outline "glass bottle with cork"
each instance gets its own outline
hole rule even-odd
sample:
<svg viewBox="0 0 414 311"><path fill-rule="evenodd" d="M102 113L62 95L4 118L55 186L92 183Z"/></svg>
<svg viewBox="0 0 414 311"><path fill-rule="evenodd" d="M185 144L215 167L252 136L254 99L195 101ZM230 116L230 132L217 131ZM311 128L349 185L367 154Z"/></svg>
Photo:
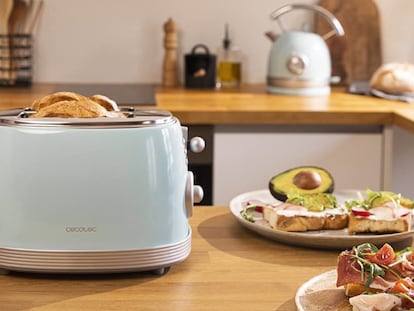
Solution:
<svg viewBox="0 0 414 311"><path fill-rule="evenodd" d="M228 24L225 24L225 35L222 46L219 49L218 54L217 83L217 88L235 87L239 86L241 82L241 52L239 48L235 46L233 46L229 37Z"/></svg>

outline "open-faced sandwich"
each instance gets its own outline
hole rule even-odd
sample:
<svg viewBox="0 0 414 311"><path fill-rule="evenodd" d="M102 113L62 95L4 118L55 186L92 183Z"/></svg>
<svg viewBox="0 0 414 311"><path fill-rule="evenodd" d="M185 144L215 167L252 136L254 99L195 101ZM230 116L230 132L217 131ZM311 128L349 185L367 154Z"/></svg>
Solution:
<svg viewBox="0 0 414 311"><path fill-rule="evenodd" d="M348 215L345 209L337 206L337 200L333 194L319 193L317 194L308 194L304 195L296 194L290 194L285 202L274 204L266 204L255 201L247 202L245 207L242 212L242 216L249 220L249 210L255 210L261 212L265 221L269 224L271 228L286 231L299 232L328 229L342 229L346 227L348 222Z"/></svg>
<svg viewBox="0 0 414 311"><path fill-rule="evenodd" d="M337 264L337 278L336 287L345 287L345 295L349 297L349 302L352 306L354 311L404 311L413 310L414 306L414 249L410 247L397 252L388 244L384 244L380 249L369 243L365 243L348 250L344 251L339 254Z"/></svg>
<svg viewBox="0 0 414 311"><path fill-rule="evenodd" d="M300 166L283 172L272 177L269 182L269 189L272 196L285 203L274 206L266 206L263 210L263 216L272 228L287 231L294 231L298 232L328 229L342 229L346 227L348 222L348 213L343 207L339 206L336 198L332 193L334 190L334 180L330 172L320 167L312 166Z"/></svg>
<svg viewBox="0 0 414 311"><path fill-rule="evenodd" d="M263 220L273 229L295 232L301 232L319 230L326 230L347 229L349 234L361 234L365 233L374 234L396 233L410 231L412 227L413 219L414 201L399 194L388 191L373 191L368 189L365 193L355 191L355 199L339 202L334 193L334 180L330 172L320 167L312 166L300 166L283 172L271 178L269 182L269 192L279 202L272 204L255 200L246 202L240 215L249 221L255 221L251 214L252 210L262 213Z"/></svg>
<svg viewBox="0 0 414 311"><path fill-rule="evenodd" d="M253 210L261 212L265 221L274 229L293 232L299 232L330 229L342 229L346 227L348 223L348 212L343 206L339 206L336 198L332 192L334 188L334 182L330 173L323 168L312 166L301 166L283 172L271 178L269 185L270 192L279 202L275 204L268 204L261 202L253 201L247 202L242 212L242 216L249 221L253 220L249 212Z"/></svg>
<svg viewBox="0 0 414 311"><path fill-rule="evenodd" d="M411 230L412 221L413 201L398 194L387 191L380 191L376 192L368 189L365 197L360 199L345 201L345 205L349 211L349 219L348 230L350 234L365 233L390 233L403 232Z"/></svg>

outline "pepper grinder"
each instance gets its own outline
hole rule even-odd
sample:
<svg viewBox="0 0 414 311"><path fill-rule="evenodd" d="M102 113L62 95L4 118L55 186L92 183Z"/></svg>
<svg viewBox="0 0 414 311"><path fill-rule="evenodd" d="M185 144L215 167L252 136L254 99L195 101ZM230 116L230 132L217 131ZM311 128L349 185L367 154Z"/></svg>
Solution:
<svg viewBox="0 0 414 311"><path fill-rule="evenodd" d="M176 23L170 17L167 22L163 24L164 34L165 32L164 41L164 45L165 53L163 65L162 85L168 87L173 87L178 85L177 62L177 30Z"/></svg>

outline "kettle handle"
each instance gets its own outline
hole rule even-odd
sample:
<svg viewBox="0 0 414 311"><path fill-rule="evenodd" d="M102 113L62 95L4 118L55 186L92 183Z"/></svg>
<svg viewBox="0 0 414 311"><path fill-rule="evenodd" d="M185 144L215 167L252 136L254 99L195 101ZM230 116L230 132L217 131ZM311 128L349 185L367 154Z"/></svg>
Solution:
<svg viewBox="0 0 414 311"><path fill-rule="evenodd" d="M322 36L324 40L325 40L336 34L338 36L343 36L345 33L341 24L337 18L333 14L327 10L321 7L316 5L298 4L289 4L278 9L271 13L271 18L277 21L279 25L283 32L285 32L285 28L281 21L279 17L293 10L298 9L304 9L311 10L325 17L328 22L332 26L333 30L329 32Z"/></svg>

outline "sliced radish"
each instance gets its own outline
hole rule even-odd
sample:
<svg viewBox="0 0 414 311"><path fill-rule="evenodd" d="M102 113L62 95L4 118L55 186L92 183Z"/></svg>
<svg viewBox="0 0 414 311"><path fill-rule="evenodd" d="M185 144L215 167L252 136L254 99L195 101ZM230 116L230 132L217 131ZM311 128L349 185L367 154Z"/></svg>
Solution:
<svg viewBox="0 0 414 311"><path fill-rule="evenodd" d="M255 211L262 213L263 213L264 206L268 205L267 204L263 202L256 200L252 200L247 202L247 205L250 206L254 205L255 207Z"/></svg>
<svg viewBox="0 0 414 311"><path fill-rule="evenodd" d="M352 213L356 216L369 217L371 214L368 210L362 209L352 208Z"/></svg>
<svg viewBox="0 0 414 311"><path fill-rule="evenodd" d="M259 205L256 205L255 210L256 211L260 213L264 213L263 212L264 207Z"/></svg>

